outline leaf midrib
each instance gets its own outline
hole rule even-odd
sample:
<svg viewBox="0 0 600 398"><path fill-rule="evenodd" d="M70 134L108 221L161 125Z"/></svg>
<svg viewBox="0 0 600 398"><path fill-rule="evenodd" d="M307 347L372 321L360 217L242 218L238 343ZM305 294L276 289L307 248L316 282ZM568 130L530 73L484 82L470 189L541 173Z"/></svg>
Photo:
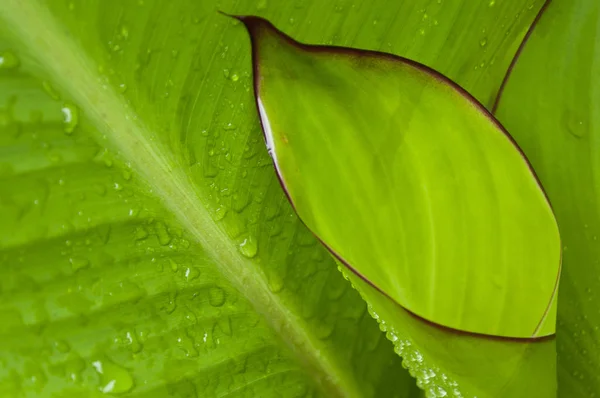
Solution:
<svg viewBox="0 0 600 398"><path fill-rule="evenodd" d="M256 263L242 256L224 230L217 225L201 202L202 195L181 167L176 164L171 157L161 151L157 140L153 140L152 132L123 101L111 87L103 87L92 63L52 15L50 11L33 0L5 0L0 3L0 18L8 24L15 39L31 52L45 68L53 81L73 98L96 128L98 141L115 149L121 157L130 161L132 165L153 188L153 192L212 258L221 272L254 306L258 312L264 315L273 329L291 348L300 361L308 367L315 381L328 396L359 397L359 389L351 375L346 373L331 356L325 344L310 333L305 322L285 305L278 296L271 292L264 274Z"/></svg>

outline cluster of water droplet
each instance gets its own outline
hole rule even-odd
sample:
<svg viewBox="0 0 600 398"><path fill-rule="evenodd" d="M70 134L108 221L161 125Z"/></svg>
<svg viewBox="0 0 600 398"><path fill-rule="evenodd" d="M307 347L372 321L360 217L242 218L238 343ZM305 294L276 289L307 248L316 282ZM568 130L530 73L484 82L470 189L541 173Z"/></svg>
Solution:
<svg viewBox="0 0 600 398"><path fill-rule="evenodd" d="M430 363L416 346L408 339L399 338L400 334L393 326L389 326L387 322L378 314L370 304L367 304L368 312L378 323L380 329L393 344L394 350L402 359L402 366L417 380L417 384L426 394L427 398L464 398L465 396L461 391L458 383L448 376L438 367ZM337 268L343 275L345 279L349 281L354 289L357 289L345 270L341 265ZM367 299L359 292L368 303Z"/></svg>

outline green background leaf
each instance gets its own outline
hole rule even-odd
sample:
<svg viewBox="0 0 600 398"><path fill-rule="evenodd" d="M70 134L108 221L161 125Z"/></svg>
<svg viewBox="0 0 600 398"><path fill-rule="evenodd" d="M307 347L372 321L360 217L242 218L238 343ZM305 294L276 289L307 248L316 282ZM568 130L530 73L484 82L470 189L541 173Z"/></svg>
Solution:
<svg viewBox="0 0 600 398"><path fill-rule="evenodd" d="M500 101L497 115L513 135L528 156L546 189L555 211L563 240L563 268L559 293L557 336L559 396L568 397L592 397L600 391L599 367L600 315L597 302L600 285L600 246L597 240L600 234L600 218L598 194L600 162L598 156L599 120L599 85L600 67L597 61L599 54L598 28L600 21L600 4L594 0L551 1L519 58Z"/></svg>
<svg viewBox="0 0 600 398"><path fill-rule="evenodd" d="M294 216L278 185L263 144L252 101L249 44L242 29L216 13L217 8L231 13L260 13L300 40L385 50L418 59L446 73L486 103L490 103L513 54L542 1L533 2L531 8L520 1L473 4L431 1L393 3L380 0L366 3L301 1L282 4L271 2L139 2L11 1L0 2L2 60L21 59L18 68L7 61L0 66L2 94L1 206L2 312L3 316L2 391L35 396L61 390L63 395L99 394L108 383L91 363L108 360L128 371L133 381L132 396L254 395L274 393L271 383L292 396L312 393L315 383L356 396L402 396L412 389L391 348L365 312L365 305L340 277L333 262ZM64 106L79 114L79 123L62 124ZM112 368L120 382L112 388L129 388L128 376ZM188 282L186 271L195 266L201 274ZM220 274L225 273L244 294L236 293ZM291 348L281 348L275 335ZM135 333L143 350L133 343Z"/></svg>

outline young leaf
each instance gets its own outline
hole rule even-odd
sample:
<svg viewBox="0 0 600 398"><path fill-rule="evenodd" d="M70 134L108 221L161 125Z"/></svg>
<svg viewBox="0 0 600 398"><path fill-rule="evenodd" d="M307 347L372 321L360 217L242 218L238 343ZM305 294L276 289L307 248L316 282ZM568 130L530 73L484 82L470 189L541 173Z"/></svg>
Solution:
<svg viewBox="0 0 600 398"><path fill-rule="evenodd" d="M564 243L564 266L560 284L557 334L559 395L567 397L583 397L592 396L600 391L599 368L600 316L598 310L600 259L600 220L598 191L600 166L598 140L600 136L599 86L600 66L597 61L600 54L598 31L600 20L600 3L593 0L557 0L550 2L517 61L499 103L497 115L509 129L530 159L546 189L554 207Z"/></svg>
<svg viewBox="0 0 600 398"><path fill-rule="evenodd" d="M560 262L560 239L552 210L527 161L499 124L469 95L433 71L408 60L384 54L336 47L314 47L298 44L258 17L241 17L252 37L257 102L268 148L286 193L303 221L347 267L405 309L432 322L458 330L501 337L528 338L553 335L555 330L556 296Z"/></svg>
<svg viewBox="0 0 600 398"><path fill-rule="evenodd" d="M552 210L529 164L504 130L472 97L432 70L408 60L384 54L337 47L319 47L303 45L282 34L267 21L256 17L237 17L246 25L252 40L256 99L268 148L285 191L303 221L342 263L372 289L360 291L376 312L382 300L370 298L375 292L421 318L451 329L484 335L528 339L553 335L555 326L556 295L560 263L560 241ZM386 310L385 322L402 328L403 317Z"/></svg>

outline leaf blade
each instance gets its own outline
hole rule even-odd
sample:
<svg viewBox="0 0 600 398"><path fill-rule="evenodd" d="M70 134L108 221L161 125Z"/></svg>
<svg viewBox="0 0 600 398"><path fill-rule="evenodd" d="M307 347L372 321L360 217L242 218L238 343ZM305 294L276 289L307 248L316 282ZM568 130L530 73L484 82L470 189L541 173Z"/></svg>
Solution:
<svg viewBox="0 0 600 398"><path fill-rule="evenodd" d="M558 366L559 394L566 396L585 396L598 390L599 385L593 371L597 366L596 358L592 353L598 350L598 321L594 304L598 285L597 280L589 277L598 273L597 260L599 255L595 241L598 231L598 219L595 171L598 167L595 142L598 132L596 125L597 65L594 59L599 52L595 40L600 12L595 2L579 1L573 2L551 1L517 61L498 104L497 115L509 127L537 170L553 203L564 240L564 268L559 295L557 338L559 357Z"/></svg>
<svg viewBox="0 0 600 398"><path fill-rule="evenodd" d="M551 208L529 165L507 134L482 108L477 109L466 94L453 88L436 75L408 61L386 55L331 47L309 47L285 37L266 21L251 17L242 17L253 38L256 94L267 143L285 190L305 223L336 255L379 290L413 313L444 326L476 333L524 338L552 335L556 308L555 296L560 264L560 241ZM452 274L467 275L455 290L442 282L452 280ZM430 122L430 115L444 122L444 126ZM517 295L521 287L532 295L526 297ZM457 239L455 228L462 223L463 232ZM472 299L461 296L463 291L474 292ZM410 264L418 264L420 272L409 270ZM495 294L503 298L493 307ZM543 323L546 313L551 322ZM488 227L496 219L503 221Z"/></svg>

